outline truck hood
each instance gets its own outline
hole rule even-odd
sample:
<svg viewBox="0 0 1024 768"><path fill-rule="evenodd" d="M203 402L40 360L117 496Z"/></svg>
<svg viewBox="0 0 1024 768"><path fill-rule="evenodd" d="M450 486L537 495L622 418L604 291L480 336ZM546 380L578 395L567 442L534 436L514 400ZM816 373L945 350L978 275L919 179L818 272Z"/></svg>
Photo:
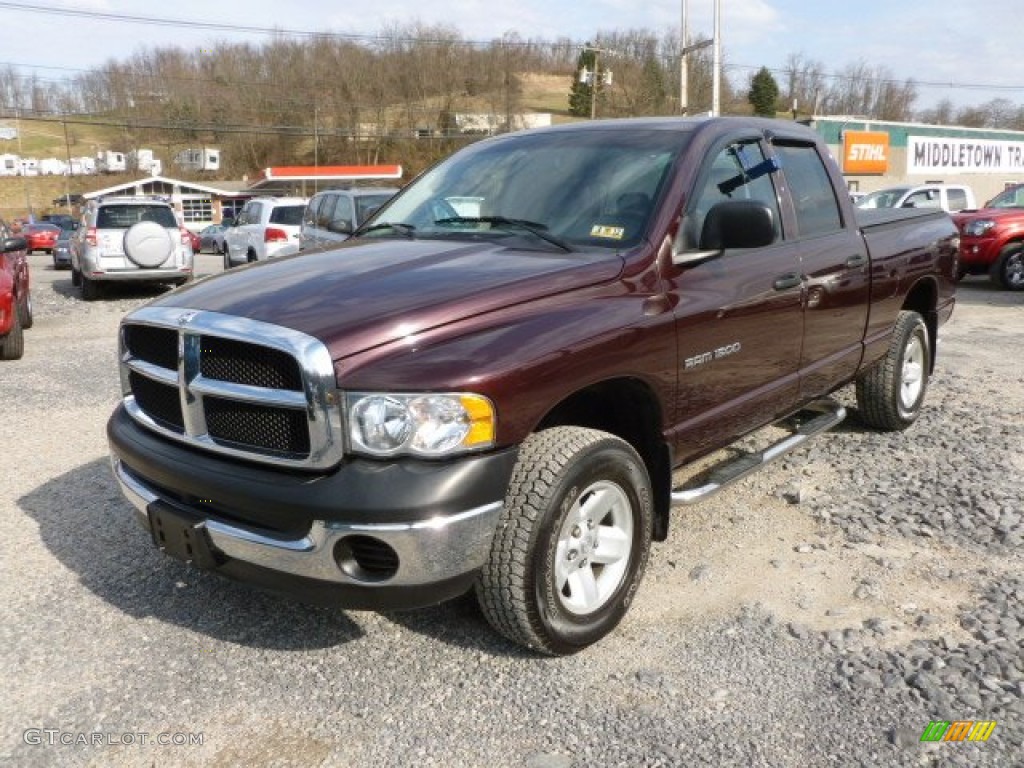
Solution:
<svg viewBox="0 0 1024 768"><path fill-rule="evenodd" d="M335 360L450 322L551 295L613 280L622 272L623 258L612 250L568 253L515 249L491 242L388 240L371 243L347 243L333 249L301 253L237 269L199 282L154 301L154 305L206 310L281 325L323 340Z"/></svg>
<svg viewBox="0 0 1024 768"><path fill-rule="evenodd" d="M1005 219L1018 220L1024 219L1024 209L1020 208L982 208L966 210L952 214L952 217L958 225L977 219L991 219L998 222Z"/></svg>

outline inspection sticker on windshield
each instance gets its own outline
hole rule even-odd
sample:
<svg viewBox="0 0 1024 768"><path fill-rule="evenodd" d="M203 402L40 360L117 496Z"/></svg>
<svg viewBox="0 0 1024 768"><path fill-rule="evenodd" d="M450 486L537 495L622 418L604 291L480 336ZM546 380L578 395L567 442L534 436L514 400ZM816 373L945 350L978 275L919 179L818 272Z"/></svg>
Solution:
<svg viewBox="0 0 1024 768"><path fill-rule="evenodd" d="M620 240L624 237L624 228L620 227L598 225L594 225L590 232L590 237L596 237Z"/></svg>

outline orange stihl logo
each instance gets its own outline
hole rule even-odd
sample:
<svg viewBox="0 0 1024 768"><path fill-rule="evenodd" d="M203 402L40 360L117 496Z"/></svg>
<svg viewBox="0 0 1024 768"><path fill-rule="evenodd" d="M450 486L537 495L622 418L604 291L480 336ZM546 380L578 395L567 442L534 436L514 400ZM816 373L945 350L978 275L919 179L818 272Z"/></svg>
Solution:
<svg viewBox="0 0 1024 768"><path fill-rule="evenodd" d="M997 725L997 721L931 721L922 734L920 741L924 742L951 741L987 741Z"/></svg>

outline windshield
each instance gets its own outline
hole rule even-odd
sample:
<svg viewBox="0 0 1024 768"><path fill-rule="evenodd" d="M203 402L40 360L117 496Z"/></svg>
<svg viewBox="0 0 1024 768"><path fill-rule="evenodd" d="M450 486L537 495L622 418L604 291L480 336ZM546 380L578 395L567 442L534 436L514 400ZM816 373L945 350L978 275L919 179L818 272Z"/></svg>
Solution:
<svg viewBox="0 0 1024 768"><path fill-rule="evenodd" d="M1006 189L991 200L985 207L999 208L1024 207L1024 185L1010 187Z"/></svg>
<svg viewBox="0 0 1024 768"><path fill-rule="evenodd" d="M863 209L882 208L893 208L909 190L909 187L898 187L879 190L866 195L857 201L856 206Z"/></svg>
<svg viewBox="0 0 1024 768"><path fill-rule="evenodd" d="M441 237L512 237L540 248L627 247L640 242L672 165L690 137L686 132L634 128L620 129L592 129L515 134L467 147L425 173L368 223L362 232L366 236Z"/></svg>

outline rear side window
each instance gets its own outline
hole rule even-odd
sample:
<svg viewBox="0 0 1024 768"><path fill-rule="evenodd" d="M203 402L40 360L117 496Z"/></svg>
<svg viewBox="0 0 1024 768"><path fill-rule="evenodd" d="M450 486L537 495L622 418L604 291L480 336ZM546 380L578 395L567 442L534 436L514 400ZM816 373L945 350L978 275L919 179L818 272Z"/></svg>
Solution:
<svg viewBox="0 0 1024 768"><path fill-rule="evenodd" d="M776 144L775 149L780 159L783 172L787 178L794 205L800 236L807 237L834 233L842 228L840 212L834 189L827 170L813 144Z"/></svg>
<svg viewBox="0 0 1024 768"><path fill-rule="evenodd" d="M97 228L103 229L110 228L122 228L126 229L141 221L153 221L166 228L177 228L177 223L172 209L163 205L108 205L100 208L97 214Z"/></svg>
<svg viewBox="0 0 1024 768"><path fill-rule="evenodd" d="M288 206L277 206L273 208L270 215L269 222L277 224L298 226L301 225L303 213L305 209L305 205L290 205Z"/></svg>
<svg viewBox="0 0 1024 768"><path fill-rule="evenodd" d="M357 224L362 224L371 215L393 196L390 194L382 194L378 195L366 195L357 197L355 201L357 212Z"/></svg>
<svg viewBox="0 0 1024 768"><path fill-rule="evenodd" d="M950 211L955 211L962 210L968 207L966 191L962 189L952 188L948 190L948 203Z"/></svg>

